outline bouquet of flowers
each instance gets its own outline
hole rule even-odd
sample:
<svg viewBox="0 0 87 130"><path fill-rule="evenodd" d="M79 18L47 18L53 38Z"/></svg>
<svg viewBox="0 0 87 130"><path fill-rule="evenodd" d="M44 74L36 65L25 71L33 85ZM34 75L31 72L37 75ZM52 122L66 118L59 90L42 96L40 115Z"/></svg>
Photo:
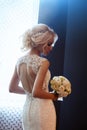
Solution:
<svg viewBox="0 0 87 130"><path fill-rule="evenodd" d="M70 82L66 77L62 76L54 76L50 82L51 86L52 89L62 97L67 97L71 92L71 83Z"/></svg>

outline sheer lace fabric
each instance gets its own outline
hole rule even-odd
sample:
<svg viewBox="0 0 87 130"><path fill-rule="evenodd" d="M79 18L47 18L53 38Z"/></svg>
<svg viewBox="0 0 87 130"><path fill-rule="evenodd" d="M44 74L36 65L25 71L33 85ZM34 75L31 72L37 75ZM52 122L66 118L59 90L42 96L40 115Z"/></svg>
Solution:
<svg viewBox="0 0 87 130"><path fill-rule="evenodd" d="M32 96L32 91L34 82L36 75L38 72L39 68L43 63L46 59L38 56L36 55L32 55L30 56L25 56L20 58L17 63L17 72L19 76L26 93L26 99L23 110L23 130L56 130L56 115L54 106L52 100L47 99L43 99L35 98ZM44 80L43 87L44 91L48 91L48 85L50 78L50 71L48 70Z"/></svg>

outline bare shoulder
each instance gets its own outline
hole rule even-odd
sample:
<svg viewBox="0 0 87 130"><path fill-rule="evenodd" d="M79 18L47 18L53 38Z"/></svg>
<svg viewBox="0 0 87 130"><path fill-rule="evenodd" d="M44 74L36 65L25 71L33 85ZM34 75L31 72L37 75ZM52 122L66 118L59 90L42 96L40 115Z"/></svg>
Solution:
<svg viewBox="0 0 87 130"><path fill-rule="evenodd" d="M43 66L49 66L50 64L49 60L45 58L43 58L42 65Z"/></svg>

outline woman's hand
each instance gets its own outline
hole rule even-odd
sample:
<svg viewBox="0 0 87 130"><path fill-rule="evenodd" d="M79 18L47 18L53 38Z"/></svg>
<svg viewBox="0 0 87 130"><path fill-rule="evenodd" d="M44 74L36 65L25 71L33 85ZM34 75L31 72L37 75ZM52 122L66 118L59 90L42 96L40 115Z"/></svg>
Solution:
<svg viewBox="0 0 87 130"><path fill-rule="evenodd" d="M59 98L59 94L54 91L51 91L53 92L49 92L54 95L54 99L52 100L57 100Z"/></svg>

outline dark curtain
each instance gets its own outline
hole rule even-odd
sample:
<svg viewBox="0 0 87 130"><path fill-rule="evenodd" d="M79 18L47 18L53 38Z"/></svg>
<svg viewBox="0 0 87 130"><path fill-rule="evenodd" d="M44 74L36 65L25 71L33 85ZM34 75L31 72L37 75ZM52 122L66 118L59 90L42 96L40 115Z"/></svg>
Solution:
<svg viewBox="0 0 87 130"><path fill-rule="evenodd" d="M87 87L86 83L87 71L87 62L86 58L87 52L87 1L85 0L50 0L44 1L46 0L40 0L39 18L38 23L45 23L54 29L57 33L59 37L59 38L52 52L47 58L50 60L51 64L50 68L52 75L52 77L56 75L63 75L65 76L71 81L72 85L72 92L70 96L66 98L65 98L63 102L54 102L57 114L57 126L56 130L87 130ZM50 86L49 84L49 89L51 90Z"/></svg>

